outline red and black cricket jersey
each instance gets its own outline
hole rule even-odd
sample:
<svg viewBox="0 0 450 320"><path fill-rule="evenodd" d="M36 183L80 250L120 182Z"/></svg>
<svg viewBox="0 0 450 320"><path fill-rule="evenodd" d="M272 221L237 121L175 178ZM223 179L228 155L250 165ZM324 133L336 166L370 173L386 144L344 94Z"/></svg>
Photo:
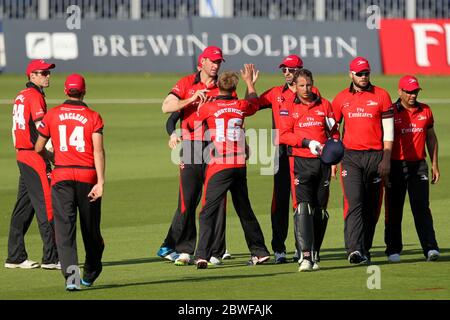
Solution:
<svg viewBox="0 0 450 320"><path fill-rule="evenodd" d="M391 159L396 160L417 161L425 159L426 156L425 147L428 129L433 128L434 124L433 114L430 107L425 104L417 102L415 107L411 109L408 109L402 106L402 105L399 99L394 105L394 141Z"/></svg>
<svg viewBox="0 0 450 320"><path fill-rule="evenodd" d="M101 116L96 112L90 109L85 103L78 101L66 100L63 104L52 109L46 114L39 127L39 134L46 138L51 138L54 150L55 160L55 167L54 174L58 174L57 169L68 169L72 168L85 169L95 169L92 133L103 133L103 129L104 125Z"/></svg>
<svg viewBox="0 0 450 320"><path fill-rule="evenodd" d="M357 150L383 150L383 138L382 119L393 117L393 111L392 102L388 92L381 88L369 84L366 90L359 92L355 91L352 84L349 89L342 90L334 99L332 103L333 111L337 122L344 120L343 143L346 149Z"/></svg>
<svg viewBox="0 0 450 320"><path fill-rule="evenodd" d="M32 150L37 140L38 134L35 124L36 121L41 121L47 111L47 106L44 97L43 91L37 86L30 82L29 82L26 89L22 90L15 99L12 115L13 115L13 133L15 137L15 149L23 149Z"/></svg>
<svg viewBox="0 0 450 320"><path fill-rule="evenodd" d="M181 100L187 99L193 96L197 90L208 89L207 96L210 97L215 97L219 95L219 90L215 81L208 87L203 83L201 82L200 71L185 77L184 77L178 81L172 89L169 94L173 94ZM196 125L195 121L200 122L198 117L197 110L199 103L200 102L196 101L179 111L180 113L182 136L183 140L203 140L205 127ZM232 94L236 97L236 92Z"/></svg>
<svg viewBox="0 0 450 320"><path fill-rule="evenodd" d="M308 158L318 158L311 153L309 148L302 148L302 143L303 139L315 140L324 144L329 137L339 138L339 134L336 123L331 104L328 100L317 96L311 103L305 104L296 96L293 100L286 103L285 106L289 114L282 117L280 142L292 147L291 155Z"/></svg>
<svg viewBox="0 0 450 320"><path fill-rule="evenodd" d="M206 122L210 138L214 144L214 151L212 155L213 159L222 159L232 157L232 159L226 161L227 164L232 164L233 167L245 166L245 158L246 154L245 147L245 132L243 128L245 117L253 115L259 110L256 98L251 102L244 100L239 100L235 97L229 96L217 96L216 100L205 104L200 107L198 111L198 116L201 121Z"/></svg>
<svg viewBox="0 0 450 320"><path fill-rule="evenodd" d="M281 118L285 115L287 110L284 106L285 101L293 101L296 95L289 87L287 83L286 84L279 86L274 87L269 89L262 94L258 97L258 102L260 106L260 109L268 108L272 109L273 124L272 125L273 129L281 129ZM313 87L312 90L316 95L320 96L319 90L315 87ZM276 138L275 140L276 142L280 139Z"/></svg>

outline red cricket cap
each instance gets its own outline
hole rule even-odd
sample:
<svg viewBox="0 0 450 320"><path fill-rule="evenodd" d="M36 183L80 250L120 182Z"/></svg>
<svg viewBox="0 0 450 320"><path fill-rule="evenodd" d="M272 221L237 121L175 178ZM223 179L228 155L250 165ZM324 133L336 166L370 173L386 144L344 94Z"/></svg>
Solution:
<svg viewBox="0 0 450 320"><path fill-rule="evenodd" d="M291 68L302 68L303 66L303 62L301 58L299 56L295 55L290 55L286 57L285 57L279 66L279 68L283 67L283 66Z"/></svg>
<svg viewBox="0 0 450 320"><path fill-rule="evenodd" d="M409 75L405 75L407 76L403 76L399 81L399 89L401 89L407 91L414 91L421 88L419 84L418 80L416 77Z"/></svg>
<svg viewBox="0 0 450 320"><path fill-rule="evenodd" d="M55 68L55 64L52 64L48 63L41 59L42 60L32 60L28 65L26 69L26 75L29 77L31 73L37 70L47 70Z"/></svg>
<svg viewBox="0 0 450 320"><path fill-rule="evenodd" d="M213 46L210 46L206 47L200 56L202 58L207 58L212 61L216 61L220 60L221 61L225 61L223 57L222 51L219 47Z"/></svg>
<svg viewBox="0 0 450 320"><path fill-rule="evenodd" d="M85 80L81 75L77 74L72 74L67 77L64 85L66 94L68 93L69 89L76 89L81 92L85 92L86 91Z"/></svg>
<svg viewBox="0 0 450 320"><path fill-rule="evenodd" d="M371 70L370 67L368 60L362 57L357 57L351 61L350 66L350 71L356 72L369 71Z"/></svg>

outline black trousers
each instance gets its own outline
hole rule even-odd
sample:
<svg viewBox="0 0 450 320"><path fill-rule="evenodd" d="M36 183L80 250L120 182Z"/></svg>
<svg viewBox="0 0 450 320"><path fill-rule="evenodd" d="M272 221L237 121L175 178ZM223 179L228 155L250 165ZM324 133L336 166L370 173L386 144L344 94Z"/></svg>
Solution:
<svg viewBox="0 0 450 320"><path fill-rule="evenodd" d="M317 158L310 158L294 157L294 183L296 186L294 191L296 204L294 204L295 209L300 202L308 202L313 208L318 207L326 210L328 202L330 189L329 190L331 172L331 168L329 165L325 165Z"/></svg>
<svg viewBox="0 0 450 320"><path fill-rule="evenodd" d="M254 256L268 256L269 254L264 242L264 237L262 231L255 215L252 209L248 195L246 172L246 167L232 168L219 170L215 173L208 176L205 186L205 196L204 205L199 216L199 241L196 253L196 258L208 260L212 257L212 250L215 236L214 232L216 221L218 218L218 211L228 190L230 190L234 207L240 219L241 224L250 253ZM208 171L213 168L209 167Z"/></svg>
<svg viewBox="0 0 450 320"><path fill-rule="evenodd" d="M286 250L285 242L287 238L289 226L289 218L290 206L289 206L291 187L291 181L289 159L286 145L279 145L277 155L275 159L275 169L273 195L271 209L272 239L271 244L273 252L285 252Z"/></svg>
<svg viewBox="0 0 450 320"><path fill-rule="evenodd" d="M391 160L391 167L390 178L391 188L386 188L385 205L385 231L386 255L401 253L403 247L401 226L406 193L408 190L410 204L413 215L415 226L424 255L427 256L429 250L439 250L433 226L433 221L429 204L429 191L428 166L425 160L419 161L399 161Z"/></svg>
<svg viewBox="0 0 450 320"><path fill-rule="evenodd" d="M66 181L61 181L52 186L52 197L54 212L56 240L63 275L67 278L72 272L67 272L69 267L78 266L78 258L76 237L77 215L77 208L79 212L81 232L85 249L86 255L84 264L83 279L90 282L95 281L102 271L102 263L101 261L104 249L104 242L102 237L100 228L101 216L101 198L91 203L88 195L94 185L92 184L68 180Z"/></svg>
<svg viewBox="0 0 450 320"><path fill-rule="evenodd" d="M326 229L326 224L324 225L323 214L327 208L330 190L330 185L331 167L322 163L319 158L313 158L293 157L293 164L292 177L295 188L293 191L294 211L294 233L296 246L298 252L307 251L313 251L318 254L322 244ZM305 205L309 207L305 209Z"/></svg>
<svg viewBox="0 0 450 320"><path fill-rule="evenodd" d="M173 248L177 253L183 253L194 254L197 241L196 214L196 209L200 202L202 197L202 190L205 177L209 151L209 143L201 141L190 141L186 140L182 142L180 173L180 183L179 190L178 205L173 217L172 222L162 246ZM218 216L214 230L213 253L214 257L221 258L225 252L226 248L225 236L226 220L226 196L222 202L218 210Z"/></svg>
<svg viewBox="0 0 450 320"><path fill-rule="evenodd" d="M28 259L28 255L25 248L25 242L24 237L33 219L35 213L37 222L43 245L42 264L58 263L58 256L53 225L53 221L49 221L48 216L48 211L51 207L50 198L46 197L44 193L50 193L50 187L45 168L45 163L37 163L44 160L36 154L36 166L32 167L19 161L17 162L20 172L17 200L12 213L10 227L8 242L8 252L7 263L20 263Z"/></svg>
<svg viewBox="0 0 450 320"><path fill-rule="evenodd" d="M370 248L371 250L376 225L380 214L382 198L382 181L377 171L378 167L383 155L383 151L368 151L346 150L342 162L341 179L343 187L344 199L344 233L346 249L348 254L354 251L360 251L361 253L370 257Z"/></svg>

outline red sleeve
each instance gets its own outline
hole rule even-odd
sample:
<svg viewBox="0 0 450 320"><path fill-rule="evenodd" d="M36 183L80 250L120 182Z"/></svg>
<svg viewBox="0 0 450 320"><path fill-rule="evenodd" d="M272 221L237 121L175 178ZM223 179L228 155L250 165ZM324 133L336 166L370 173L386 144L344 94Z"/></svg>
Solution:
<svg viewBox="0 0 450 320"><path fill-rule="evenodd" d="M49 126L51 114L46 114L42 120L38 128L38 130L39 134L45 138L49 139L50 137L50 128Z"/></svg>
<svg viewBox="0 0 450 320"><path fill-rule="evenodd" d="M339 93L334 99L332 102L332 110L334 114L335 119L339 124L342 120L342 114L341 107L343 94L341 93Z"/></svg>
<svg viewBox="0 0 450 320"><path fill-rule="evenodd" d="M295 120L292 116L292 109L289 105L288 107L290 115L288 116L280 117L280 122L281 126L280 133L280 144L285 144L294 147L301 147L302 143L302 139L296 136L294 132Z"/></svg>
<svg viewBox="0 0 450 320"><path fill-rule="evenodd" d="M270 108L272 107L273 95L274 88L270 88L272 89L269 89L259 96L258 101L260 108Z"/></svg>
<svg viewBox="0 0 450 320"><path fill-rule="evenodd" d="M181 100L182 100L186 99L187 93L187 78L185 77L181 79L180 79L171 90L169 94L172 94L179 98Z"/></svg>
<svg viewBox="0 0 450 320"><path fill-rule="evenodd" d="M47 110L46 109L46 105L44 99L40 94L38 94L31 96L27 97L27 103L29 104L31 115L31 117L34 122L41 120L44 116Z"/></svg>
<svg viewBox="0 0 450 320"><path fill-rule="evenodd" d="M253 98L255 99L245 100L241 100L242 102L243 110L245 110L245 117L253 115L259 110L259 99L257 98Z"/></svg>
<svg viewBox="0 0 450 320"><path fill-rule="evenodd" d="M96 113L96 116L94 124L93 132L96 133L103 133L104 124L102 119L100 115L101 114Z"/></svg>
<svg viewBox="0 0 450 320"><path fill-rule="evenodd" d="M331 103L327 100L322 98L322 100L324 103L324 108L327 119L327 129L329 133L329 136L335 139L339 139L340 135L334 113L332 107ZM329 128L328 124L333 126Z"/></svg>

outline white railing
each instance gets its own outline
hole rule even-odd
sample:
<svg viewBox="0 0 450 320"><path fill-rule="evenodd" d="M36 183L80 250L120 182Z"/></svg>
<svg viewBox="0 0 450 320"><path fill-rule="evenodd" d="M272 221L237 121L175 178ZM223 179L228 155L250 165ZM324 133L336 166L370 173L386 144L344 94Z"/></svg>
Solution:
<svg viewBox="0 0 450 320"><path fill-rule="evenodd" d="M383 17L390 18L450 18L450 0L219 0L66 0L0 0L0 19L39 19L43 20L68 17L66 11L69 5L79 5L83 19L111 19L128 20L150 19L183 18L193 16L211 16L211 6L221 6L217 12L227 12L224 16L245 17L260 17L274 19L286 19L332 21L358 21L365 20L367 16L367 8L372 5L377 5Z"/></svg>

